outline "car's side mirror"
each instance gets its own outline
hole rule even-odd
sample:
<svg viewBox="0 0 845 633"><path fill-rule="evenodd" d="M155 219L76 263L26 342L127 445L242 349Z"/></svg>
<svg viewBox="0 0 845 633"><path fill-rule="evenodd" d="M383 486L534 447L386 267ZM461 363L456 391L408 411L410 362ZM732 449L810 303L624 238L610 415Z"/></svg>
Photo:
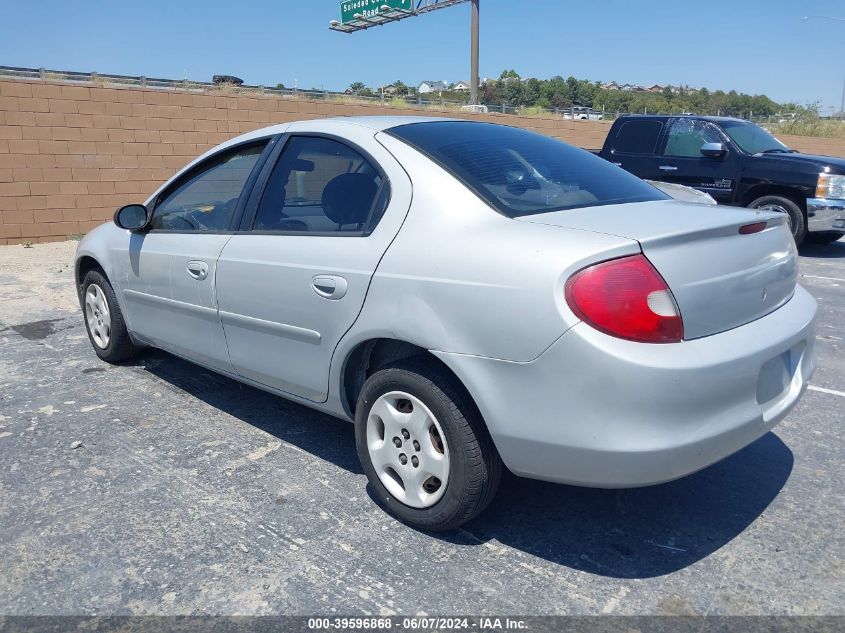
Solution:
<svg viewBox="0 0 845 633"><path fill-rule="evenodd" d="M144 228L147 224L147 208L141 204L130 204L120 208L115 212L114 219L114 223L120 228L132 231L138 231Z"/></svg>
<svg viewBox="0 0 845 633"><path fill-rule="evenodd" d="M719 142L709 142L711 143L706 143L699 149L702 155L709 158L723 158L727 153L727 149L723 143Z"/></svg>

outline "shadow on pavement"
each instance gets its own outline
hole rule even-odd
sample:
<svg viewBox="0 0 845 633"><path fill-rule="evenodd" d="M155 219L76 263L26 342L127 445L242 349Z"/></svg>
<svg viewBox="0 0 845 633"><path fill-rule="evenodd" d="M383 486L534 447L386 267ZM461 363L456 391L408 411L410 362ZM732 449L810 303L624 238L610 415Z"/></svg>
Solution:
<svg viewBox="0 0 845 633"><path fill-rule="evenodd" d="M828 244L819 244L806 240L799 248L799 253L801 256L821 259L840 258L845 258L845 239L840 239L839 241Z"/></svg>
<svg viewBox="0 0 845 633"><path fill-rule="evenodd" d="M775 434L769 433L756 442L730 457L704 470L680 480L657 486L624 490L601 490L551 484L507 476L493 507L464 528L481 540L495 539L503 544L559 564L599 575L624 578L647 578L675 572L704 558L742 533L774 500L788 479L793 465L793 454Z"/></svg>
<svg viewBox="0 0 845 633"><path fill-rule="evenodd" d="M699 561L740 535L775 499L791 474L794 455L778 437L770 432L755 443L719 463L683 479L658 486L625 490L590 489L533 481L506 474L499 494L487 511L456 532L429 534L433 537L465 546L493 540L557 564L603 576L625 578L648 578L675 572ZM356 454L352 425L213 373L163 352L148 351L136 365L175 387L239 419L353 473L362 473Z"/></svg>
<svg viewBox="0 0 845 633"><path fill-rule="evenodd" d="M135 366L156 376L174 387L191 395L224 412L333 464L355 474L363 474L356 453L354 439L354 428L351 424L236 381L159 350L148 350L138 360Z"/></svg>

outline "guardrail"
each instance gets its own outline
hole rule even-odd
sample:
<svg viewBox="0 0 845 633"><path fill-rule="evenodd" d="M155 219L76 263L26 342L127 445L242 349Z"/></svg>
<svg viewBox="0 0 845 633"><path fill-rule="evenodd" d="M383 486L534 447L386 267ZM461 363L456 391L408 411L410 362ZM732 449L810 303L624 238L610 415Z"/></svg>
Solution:
<svg viewBox="0 0 845 633"><path fill-rule="evenodd" d="M424 98L422 94L410 95L400 95L385 93L373 96L323 90L304 90L296 88L283 88L246 84L220 84L185 79L180 80L101 73L0 66L0 77L50 81L55 82L96 84L202 92L213 91L235 94L270 94L284 97L315 100L367 103L412 108L429 108L459 110L468 104L464 101ZM506 104L484 104L485 111L526 116L542 116L581 120L598 120L606 116L612 120L618 113L610 115L600 112L591 111L585 115L582 108L557 108L551 109L527 106L514 106Z"/></svg>
<svg viewBox="0 0 845 633"><path fill-rule="evenodd" d="M219 84L185 79L181 80L89 72L70 71L0 66L0 77L72 83L80 83L138 87L156 89L204 92L217 91L227 94L265 94L291 98L352 103L368 103L397 107L442 109L459 111L468 103L442 98L424 98L423 94L403 95L384 93L373 96L323 90L304 90L296 88L283 88L244 84ZM575 120L598 120L611 121L626 114L679 114L670 112L640 112L634 113L586 110L582 107L548 108L533 106L515 106L503 103L491 104L481 105L482 111L506 114ZM755 116L750 111L741 117L762 125L775 125L794 121L793 117L784 120L784 115ZM697 113L719 115L721 112Z"/></svg>

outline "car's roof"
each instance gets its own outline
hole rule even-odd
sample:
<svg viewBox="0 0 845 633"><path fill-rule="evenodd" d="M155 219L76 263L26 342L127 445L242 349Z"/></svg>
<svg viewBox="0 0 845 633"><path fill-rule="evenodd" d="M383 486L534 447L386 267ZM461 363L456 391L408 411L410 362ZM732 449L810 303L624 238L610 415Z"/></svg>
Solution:
<svg viewBox="0 0 845 633"><path fill-rule="evenodd" d="M339 127L348 126L364 127L376 132L382 131L399 126L420 123L455 121L460 119L439 117L403 116L342 116L317 119L302 120L278 124L254 130L230 139L206 152L201 158L230 146L249 141L287 132L293 127L299 132L330 133L338 133Z"/></svg>
<svg viewBox="0 0 845 633"><path fill-rule="evenodd" d="M261 139L284 133L289 131L334 134L343 133L343 128L347 126L357 129L366 128L375 133L399 126L420 123L455 121L459 119L440 117L403 116L349 116L302 120L278 124L254 130L234 137L210 149L195 159L175 174L171 181L207 158L227 148L254 140ZM158 194L158 190L147 202L153 199Z"/></svg>
<svg viewBox="0 0 845 633"><path fill-rule="evenodd" d="M389 129L398 126L419 123L450 121L459 120L451 118L414 116L352 116L348 117L336 117L324 120L346 122L367 127L374 130L381 131Z"/></svg>
<svg viewBox="0 0 845 633"><path fill-rule="evenodd" d="M678 118L683 118L698 119L715 122L724 121L735 121L747 123L749 121L735 117L708 115L682 114L664 114L658 115L629 114L619 118L628 119L638 118L645 119L655 119Z"/></svg>

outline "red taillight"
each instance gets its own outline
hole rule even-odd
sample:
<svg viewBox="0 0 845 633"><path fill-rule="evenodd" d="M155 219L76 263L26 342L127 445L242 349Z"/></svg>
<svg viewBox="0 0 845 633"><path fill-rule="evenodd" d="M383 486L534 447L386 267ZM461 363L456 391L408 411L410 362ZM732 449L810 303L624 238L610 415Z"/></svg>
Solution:
<svg viewBox="0 0 845 633"><path fill-rule="evenodd" d="M614 336L640 342L661 343L678 342L683 339L683 322L670 290L661 276L644 255L640 254L605 262L583 269L571 277L566 283L565 294L567 303L578 317L597 329Z"/></svg>

